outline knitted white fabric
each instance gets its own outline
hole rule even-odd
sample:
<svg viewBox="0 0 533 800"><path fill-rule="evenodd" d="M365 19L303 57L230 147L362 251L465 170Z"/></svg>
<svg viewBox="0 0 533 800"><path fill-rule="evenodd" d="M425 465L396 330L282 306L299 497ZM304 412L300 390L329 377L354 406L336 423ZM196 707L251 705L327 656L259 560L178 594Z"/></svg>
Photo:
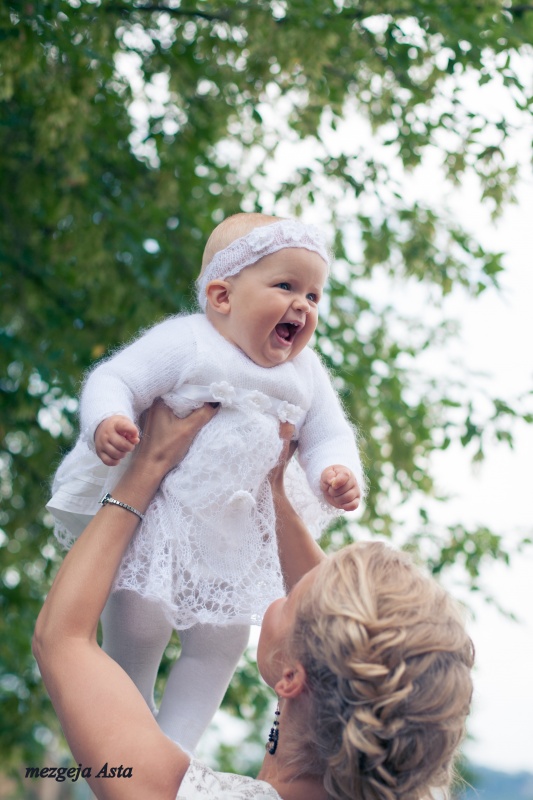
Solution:
<svg viewBox="0 0 533 800"><path fill-rule="evenodd" d="M206 288L209 282L216 279L224 279L235 275L265 256L286 248L303 248L318 253L329 266L329 255L322 232L317 226L304 224L295 220L285 219L271 224L257 227L244 236L234 241L226 248L217 252L197 281L197 290L198 302L204 311L207 303Z"/></svg>
<svg viewBox="0 0 533 800"><path fill-rule="evenodd" d="M127 458L116 468L105 467L88 445L100 420L112 413L122 413L137 422L142 411L161 395L179 416L184 416L204 401L195 394L206 389L223 405L215 417L199 433L183 462L166 476L124 558L116 578L115 589L131 589L148 598L158 599L174 628L185 629L198 623L227 624L260 623L266 606L284 592L277 550L274 508L267 476L280 454L279 421L284 417L296 423L299 459L317 499L309 502L310 491L302 493L299 481L297 510L318 529L337 512L320 499L320 473L331 464L344 464L352 470L363 487L363 475L352 428L347 421L327 375L315 353L307 346L294 360L271 368L260 367L219 334L203 314L170 318L96 368L86 382L81 399L81 438L57 471L49 508L59 519L55 534L67 547L77 537L76 520L80 515L95 514L102 494L113 489L127 465Z"/></svg>
<svg viewBox="0 0 533 800"><path fill-rule="evenodd" d="M195 759L191 759L190 764L184 776L175 800L281 800L280 794L267 782L246 776L228 773L216 772Z"/></svg>

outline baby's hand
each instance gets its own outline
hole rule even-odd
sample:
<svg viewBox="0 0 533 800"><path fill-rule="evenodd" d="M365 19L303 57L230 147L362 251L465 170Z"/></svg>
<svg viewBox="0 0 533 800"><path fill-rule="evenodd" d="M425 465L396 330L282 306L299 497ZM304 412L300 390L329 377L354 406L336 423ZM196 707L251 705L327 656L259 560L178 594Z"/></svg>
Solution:
<svg viewBox="0 0 533 800"><path fill-rule="evenodd" d="M347 511L351 511L356 509L359 505L361 497L361 492L357 480L351 470L341 465L334 465L326 468L322 473L321 478L321 489L329 503L335 507Z"/></svg>
<svg viewBox="0 0 533 800"><path fill-rule="evenodd" d="M116 466L127 454L133 450L140 440L138 428L129 418L121 415L113 415L100 423L96 430L94 438L96 452L103 463L109 466Z"/></svg>

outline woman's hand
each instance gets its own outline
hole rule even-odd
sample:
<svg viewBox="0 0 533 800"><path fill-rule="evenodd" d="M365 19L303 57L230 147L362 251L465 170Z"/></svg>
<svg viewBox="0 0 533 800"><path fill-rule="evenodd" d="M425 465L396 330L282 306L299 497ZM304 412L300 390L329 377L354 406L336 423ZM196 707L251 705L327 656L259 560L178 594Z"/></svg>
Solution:
<svg viewBox="0 0 533 800"><path fill-rule="evenodd" d="M209 422L219 409L207 403L183 419L177 417L161 399L157 399L143 415L141 419L142 436L140 442L133 453L130 470L146 470L161 480L164 475L184 459L192 442L202 427Z"/></svg>
<svg viewBox="0 0 533 800"><path fill-rule="evenodd" d="M279 434L282 441L282 448L277 465L273 468L269 474L269 479L275 500L285 496L284 485L284 477L287 466L297 448L297 441L292 441L295 428L291 423L286 422L279 425Z"/></svg>

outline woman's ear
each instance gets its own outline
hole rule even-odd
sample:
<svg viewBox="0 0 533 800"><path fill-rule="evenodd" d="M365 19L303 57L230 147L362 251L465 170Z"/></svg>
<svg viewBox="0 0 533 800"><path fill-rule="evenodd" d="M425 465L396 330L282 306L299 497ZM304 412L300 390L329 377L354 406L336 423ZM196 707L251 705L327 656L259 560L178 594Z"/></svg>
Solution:
<svg viewBox="0 0 533 800"><path fill-rule="evenodd" d="M300 695L306 689L307 676L304 668L298 661L296 664L285 668L281 678L273 688L279 698L294 698Z"/></svg>
<svg viewBox="0 0 533 800"><path fill-rule="evenodd" d="M230 307L231 283L221 280L214 280L207 284L206 291L207 303L213 310L221 314L226 315L230 312Z"/></svg>

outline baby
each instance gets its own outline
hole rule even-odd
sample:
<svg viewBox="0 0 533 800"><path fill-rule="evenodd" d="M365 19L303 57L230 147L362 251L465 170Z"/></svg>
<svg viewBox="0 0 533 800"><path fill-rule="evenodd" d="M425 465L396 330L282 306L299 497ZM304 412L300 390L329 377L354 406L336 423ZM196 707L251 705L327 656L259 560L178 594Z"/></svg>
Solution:
<svg viewBox="0 0 533 800"><path fill-rule="evenodd" d="M80 401L81 438L57 470L48 508L56 518L56 536L68 547L98 508L100 499L108 503L129 455L139 441L139 415L159 396L181 417L208 401L221 404L217 415L199 434L183 462L165 478L123 560L102 619L104 649L127 671L155 713L153 691L158 666L173 629L180 632L182 651L169 676L157 717L163 731L191 752L220 703L248 637L250 623L260 624L266 605L284 593L276 543L274 506L267 477L280 455L279 423L294 424L301 470L289 479L295 501L305 513L322 516L325 508L351 510L358 506L364 482L354 434L318 356L307 345L317 325L318 306L328 274L328 253L321 232L313 226L259 214L237 214L219 225L208 240L197 288L202 313L169 318L99 365L87 378Z"/></svg>

